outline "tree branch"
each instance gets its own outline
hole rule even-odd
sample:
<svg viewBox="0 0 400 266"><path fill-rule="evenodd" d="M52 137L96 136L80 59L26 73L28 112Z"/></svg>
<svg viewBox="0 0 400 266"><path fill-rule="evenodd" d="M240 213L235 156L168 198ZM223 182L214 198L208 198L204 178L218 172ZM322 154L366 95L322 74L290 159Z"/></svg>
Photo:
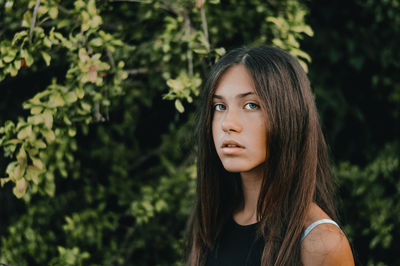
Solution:
<svg viewBox="0 0 400 266"><path fill-rule="evenodd" d="M31 24L29 35L29 43L33 42L32 41L33 30L34 28L37 16L37 10L40 4L41 0L37 0L34 8Z"/></svg>
<svg viewBox="0 0 400 266"><path fill-rule="evenodd" d="M100 110L100 104L101 103L97 102L95 104L95 116L96 122L104 122L105 120L103 116L101 115Z"/></svg>
<svg viewBox="0 0 400 266"><path fill-rule="evenodd" d="M109 60L111 66L114 71L115 68L115 61L112 55L112 54L109 49L106 49L106 53Z"/></svg>
<svg viewBox="0 0 400 266"><path fill-rule="evenodd" d="M208 31L207 22L205 12L204 6L202 6L201 9L201 15L203 30L207 44L208 47L206 48L210 49L210 45Z"/></svg>
<svg viewBox="0 0 400 266"><path fill-rule="evenodd" d="M127 75L132 75L143 74L148 72L148 69L146 68L139 68L135 69L129 69L125 71L129 74Z"/></svg>
<svg viewBox="0 0 400 266"><path fill-rule="evenodd" d="M109 0L109 2L134 2L141 3L144 1L138 0Z"/></svg>
<svg viewBox="0 0 400 266"><path fill-rule="evenodd" d="M184 16L184 24L187 42L188 42L187 56L188 62L188 67L189 77L192 77L193 75L193 56L191 46L190 44L191 40L190 41L191 35L191 24L190 19L188 15L186 9L183 14Z"/></svg>

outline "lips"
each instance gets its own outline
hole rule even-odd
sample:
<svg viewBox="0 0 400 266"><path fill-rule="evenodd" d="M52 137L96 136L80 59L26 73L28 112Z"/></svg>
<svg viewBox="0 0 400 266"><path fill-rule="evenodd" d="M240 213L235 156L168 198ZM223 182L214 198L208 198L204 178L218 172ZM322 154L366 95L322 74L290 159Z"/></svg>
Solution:
<svg viewBox="0 0 400 266"><path fill-rule="evenodd" d="M237 142L233 140L226 140L222 143L221 147L223 155L224 154L235 154L241 152L244 148L244 146L243 146Z"/></svg>
<svg viewBox="0 0 400 266"><path fill-rule="evenodd" d="M243 146L241 146L238 142L231 140L227 140L223 141L221 148L222 146L222 148L229 147L239 147L243 148Z"/></svg>

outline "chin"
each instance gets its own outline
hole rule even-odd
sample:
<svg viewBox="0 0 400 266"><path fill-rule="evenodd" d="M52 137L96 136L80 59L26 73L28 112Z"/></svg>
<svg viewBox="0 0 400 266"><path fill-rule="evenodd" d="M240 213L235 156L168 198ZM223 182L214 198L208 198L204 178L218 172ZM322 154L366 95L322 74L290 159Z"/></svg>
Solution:
<svg viewBox="0 0 400 266"><path fill-rule="evenodd" d="M226 171L236 173L247 172L253 169L255 167L249 166L228 164L223 164L224 167Z"/></svg>
<svg viewBox="0 0 400 266"><path fill-rule="evenodd" d="M226 171L234 173L243 173L250 172L255 170L257 171L261 169L265 161L253 162L244 161L226 160L221 160L223 166Z"/></svg>

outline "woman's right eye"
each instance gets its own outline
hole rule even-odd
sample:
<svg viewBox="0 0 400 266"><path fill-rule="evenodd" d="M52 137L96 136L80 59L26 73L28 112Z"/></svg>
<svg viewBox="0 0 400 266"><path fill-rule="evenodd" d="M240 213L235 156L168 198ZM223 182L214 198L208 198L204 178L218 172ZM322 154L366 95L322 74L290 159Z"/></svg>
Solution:
<svg viewBox="0 0 400 266"><path fill-rule="evenodd" d="M225 105L221 104L215 104L214 106L214 110L217 111L221 111L226 110L226 109Z"/></svg>

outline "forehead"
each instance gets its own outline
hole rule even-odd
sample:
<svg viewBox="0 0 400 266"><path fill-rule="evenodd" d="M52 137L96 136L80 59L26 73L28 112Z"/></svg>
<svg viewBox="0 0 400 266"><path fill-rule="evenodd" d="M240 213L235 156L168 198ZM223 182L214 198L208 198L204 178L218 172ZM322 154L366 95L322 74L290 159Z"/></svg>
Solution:
<svg viewBox="0 0 400 266"><path fill-rule="evenodd" d="M229 95L235 95L243 93L251 92L255 93L255 89L254 82L249 72L246 67L242 64L238 64L231 67L224 73L217 84L215 92L216 95L222 95L220 96Z"/></svg>

